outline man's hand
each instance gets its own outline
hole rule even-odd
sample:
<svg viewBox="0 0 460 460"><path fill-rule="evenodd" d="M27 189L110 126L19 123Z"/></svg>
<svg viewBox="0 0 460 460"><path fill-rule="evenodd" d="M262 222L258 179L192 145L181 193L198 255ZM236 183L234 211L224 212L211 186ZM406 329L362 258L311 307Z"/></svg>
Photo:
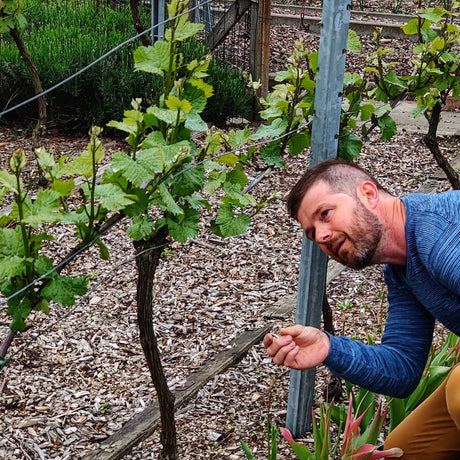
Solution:
<svg viewBox="0 0 460 460"><path fill-rule="evenodd" d="M274 363L298 370L307 369L314 367L322 363L329 353L330 344L329 337L323 332L316 328L307 326L297 325L280 329L280 337L276 338L270 334L266 335L263 342L269 356L273 357Z"/></svg>

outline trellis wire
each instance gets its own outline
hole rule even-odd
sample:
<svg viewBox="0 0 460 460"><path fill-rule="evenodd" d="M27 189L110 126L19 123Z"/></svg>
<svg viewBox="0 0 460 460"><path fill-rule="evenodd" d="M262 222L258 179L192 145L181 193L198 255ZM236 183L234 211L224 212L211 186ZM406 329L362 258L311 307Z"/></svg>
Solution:
<svg viewBox="0 0 460 460"><path fill-rule="evenodd" d="M165 25L171 21L195 10L212 1L213 0L206 0L180 14L166 20L147 29L141 33L130 38L113 48L91 63L55 85L40 93L20 103L15 106L0 112L0 119L5 115L36 100L41 97L46 95L67 83L83 73L115 52L124 46L149 33L154 29Z"/></svg>
<svg viewBox="0 0 460 460"><path fill-rule="evenodd" d="M78 299L75 306L70 309L60 318L47 326L41 331L40 331L33 337L28 340L20 346L8 357L0 357L0 370L15 356L27 348L33 343L37 341L38 339L57 325L63 320L75 313L79 307L83 305L83 304L91 294L101 287L102 283L111 275L115 273L118 269L127 263L148 252L166 247L169 244L164 244L150 247L134 255L124 259L116 265L97 283L86 293Z"/></svg>
<svg viewBox="0 0 460 460"><path fill-rule="evenodd" d="M5 299L0 300L0 306L2 306L12 299L28 289L34 286L39 282L60 269L72 261L76 257L94 244L100 239L101 235L99 235L84 245L51 269ZM228 151L225 151L210 158L205 159L176 173L172 178L174 178L209 161L212 161L229 154L236 153L242 150L265 145L274 142L292 134L301 132L307 129L307 128L311 121L304 126L288 132L282 135L267 140L245 145ZM252 188L260 182L260 178L256 178L250 185L244 189L244 193L248 193ZM262 178L265 173L261 173L261 178Z"/></svg>
<svg viewBox="0 0 460 460"><path fill-rule="evenodd" d="M41 93L0 113L0 118L6 114L23 106L49 93L70 81L124 46L142 36L149 33L172 20L189 13L195 11L198 19L202 14L205 24L217 23L217 18L211 14L207 14L212 10L205 7L210 5L211 0L207 0L198 3L185 12L151 27L115 47L82 69ZM244 26L239 22L233 33L229 35L223 43L215 51L220 59L242 70L247 70L248 61L247 52L249 45L249 30L250 15L249 10L244 17ZM62 261L46 273L22 288L7 298L0 301L0 306L4 305L10 300L35 285L40 281L69 263L76 257L95 243L101 237L97 235L95 239L80 248L73 254ZM218 154L210 159L216 159L230 153L235 153L242 150L267 144L294 133L299 132L307 128L308 124L303 127L284 134L276 138L251 144ZM97 285L80 298L76 306L71 309L62 319L68 317L103 281L102 279ZM0 362L0 368L10 359L25 348L40 336L38 336L18 349L14 354ZM245 194L259 183L265 173L263 173L256 179L244 189ZM149 248L141 253L126 259L113 269L110 273L127 261L131 260L145 252L157 248ZM205 162L211 160L207 159L203 161L177 173L175 177ZM224 1L219 4L225 10L229 2ZM47 327L43 333L55 326L59 321ZM235 52L235 46L240 45L239 53Z"/></svg>
<svg viewBox="0 0 460 460"><path fill-rule="evenodd" d="M0 370L15 356L28 347L44 334L50 330L64 319L75 313L88 297L92 293L101 286L104 281L111 274L127 263L148 252L167 246L168 244L154 246L146 249L132 256L126 258L116 265L97 283L86 293L78 299L75 306L74 306L60 318L46 327L40 332L23 344L8 357L0 357ZM99 235L70 256L59 263L48 272L41 276L7 298L0 301L0 306L4 305L11 299L33 286L47 276L73 260L77 256L94 244L100 237ZM196 164L193 167L195 167L206 162L223 156L231 153L235 153L246 148L257 147L275 141L279 140L287 136L307 129L310 122L301 128L293 130L275 138L251 144L229 151L220 154ZM257 177L245 188L244 193L248 193L253 188L260 182L266 174L266 170ZM174 177L192 168L190 167L176 174Z"/></svg>

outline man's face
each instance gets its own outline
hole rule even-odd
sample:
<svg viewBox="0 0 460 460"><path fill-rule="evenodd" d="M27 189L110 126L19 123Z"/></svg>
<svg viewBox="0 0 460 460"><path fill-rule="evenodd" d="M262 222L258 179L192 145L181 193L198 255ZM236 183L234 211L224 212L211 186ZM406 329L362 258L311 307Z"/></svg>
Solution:
<svg viewBox="0 0 460 460"><path fill-rule="evenodd" d="M321 181L312 186L305 195L300 206L297 217L307 237L317 243L326 254L341 263L355 269L361 269L371 264L382 235L382 226L376 215L366 208L360 200L344 193L332 193L326 183Z"/></svg>

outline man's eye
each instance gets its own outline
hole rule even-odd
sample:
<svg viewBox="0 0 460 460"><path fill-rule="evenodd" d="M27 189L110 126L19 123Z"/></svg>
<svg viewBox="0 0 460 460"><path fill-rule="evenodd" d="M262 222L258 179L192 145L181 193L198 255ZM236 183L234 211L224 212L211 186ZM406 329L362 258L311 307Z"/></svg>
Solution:
<svg viewBox="0 0 460 460"><path fill-rule="evenodd" d="M322 217L327 217L329 213L330 210L324 210L321 214Z"/></svg>

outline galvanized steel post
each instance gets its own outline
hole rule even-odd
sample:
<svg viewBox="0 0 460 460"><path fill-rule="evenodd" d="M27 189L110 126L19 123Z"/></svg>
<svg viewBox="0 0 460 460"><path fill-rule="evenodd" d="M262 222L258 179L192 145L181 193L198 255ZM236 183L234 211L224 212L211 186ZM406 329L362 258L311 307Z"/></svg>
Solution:
<svg viewBox="0 0 460 460"><path fill-rule="evenodd" d="M350 0L323 0L322 23L318 61L319 65L317 76L315 94L315 110L313 118L310 167L324 160L337 157L338 141L345 63L350 13ZM317 245L303 236L296 315L296 323L320 327L323 298L325 292L327 265L327 258ZM315 369L301 371L291 370L286 425L294 437L302 435L310 429L315 377Z"/></svg>
<svg viewBox="0 0 460 460"><path fill-rule="evenodd" d="M151 0L151 38L152 46L157 40L160 41L164 40L165 9L166 7L165 0Z"/></svg>

